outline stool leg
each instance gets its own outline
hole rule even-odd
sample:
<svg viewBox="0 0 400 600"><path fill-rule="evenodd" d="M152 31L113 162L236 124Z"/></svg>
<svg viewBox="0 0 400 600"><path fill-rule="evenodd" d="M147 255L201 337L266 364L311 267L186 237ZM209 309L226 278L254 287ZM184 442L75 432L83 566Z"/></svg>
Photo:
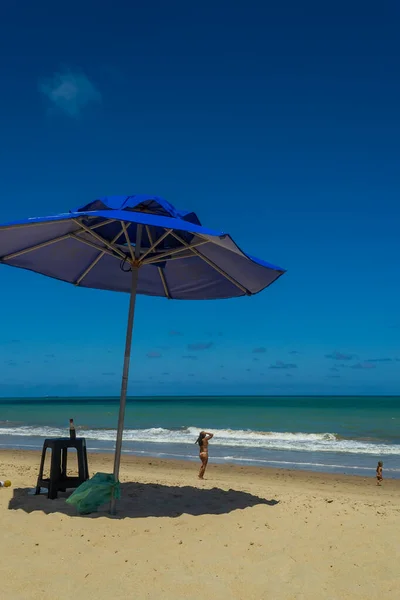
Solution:
<svg viewBox="0 0 400 600"><path fill-rule="evenodd" d="M79 447L77 447L78 470L78 475L81 481L85 481L86 479L86 473L84 457L84 446L82 445Z"/></svg>
<svg viewBox="0 0 400 600"><path fill-rule="evenodd" d="M83 449L84 462L85 472L85 480L88 479L89 479L89 473L88 466L87 453L86 444L84 444Z"/></svg>
<svg viewBox="0 0 400 600"><path fill-rule="evenodd" d="M61 463L61 453L59 449L53 448L52 451L51 467L49 488L48 491L48 498L53 499L57 498L58 484L60 479Z"/></svg>
<svg viewBox="0 0 400 600"><path fill-rule="evenodd" d="M35 494L35 495L39 495L41 486L40 483L43 478L44 464L46 455L47 447L44 445L43 447L39 472L36 489Z"/></svg>
<svg viewBox="0 0 400 600"><path fill-rule="evenodd" d="M91 478L90 477L89 473L88 464L87 454L86 445L84 451L85 460L86 478L87 479Z"/></svg>
<svg viewBox="0 0 400 600"><path fill-rule="evenodd" d="M62 456L61 465L62 463L61 470L61 479L65 479L67 476L67 463L68 449L63 447L62 452ZM66 488L64 487L60 487L60 491L66 492Z"/></svg>

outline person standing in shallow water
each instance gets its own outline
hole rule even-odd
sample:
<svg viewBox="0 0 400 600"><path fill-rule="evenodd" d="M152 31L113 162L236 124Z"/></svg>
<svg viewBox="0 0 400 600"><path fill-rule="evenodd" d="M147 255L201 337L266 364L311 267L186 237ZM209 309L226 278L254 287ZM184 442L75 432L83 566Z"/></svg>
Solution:
<svg viewBox="0 0 400 600"><path fill-rule="evenodd" d="M200 479L204 479L204 475L208 462L208 444L209 440L213 437L212 433L201 431L198 438L195 443L199 445L199 456L202 464L201 465L198 477Z"/></svg>

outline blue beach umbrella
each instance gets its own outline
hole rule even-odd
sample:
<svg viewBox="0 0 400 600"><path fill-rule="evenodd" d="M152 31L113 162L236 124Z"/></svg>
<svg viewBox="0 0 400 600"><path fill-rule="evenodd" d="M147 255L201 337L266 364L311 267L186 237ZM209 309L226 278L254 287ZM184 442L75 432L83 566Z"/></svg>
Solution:
<svg viewBox="0 0 400 600"><path fill-rule="evenodd" d="M136 294L182 300L198 300L221 299L257 294L284 274L284 270L244 253L228 234L203 227L195 213L178 210L162 198L142 195L103 197L70 212L53 216L37 217L0 226L0 264L32 271L82 287L130 293L130 298L114 465L114 478L118 480L120 463ZM115 512L115 500L112 504L112 512Z"/></svg>

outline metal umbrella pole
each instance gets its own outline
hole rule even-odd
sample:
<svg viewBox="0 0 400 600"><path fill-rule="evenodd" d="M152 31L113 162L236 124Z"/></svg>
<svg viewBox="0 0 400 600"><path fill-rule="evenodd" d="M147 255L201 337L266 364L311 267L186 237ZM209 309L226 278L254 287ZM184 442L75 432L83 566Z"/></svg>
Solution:
<svg viewBox="0 0 400 600"><path fill-rule="evenodd" d="M139 266L132 264L132 275L130 299L127 325L125 349L122 379L121 387L119 412L115 452L113 476L116 482L119 480L119 475L122 445L123 437L127 390L128 385L132 338L137 290L139 271ZM134 259L137 261L140 255L140 246L141 242L142 226L138 224L137 231L136 245L134 251ZM110 514L116 515L116 499L113 492L110 507Z"/></svg>

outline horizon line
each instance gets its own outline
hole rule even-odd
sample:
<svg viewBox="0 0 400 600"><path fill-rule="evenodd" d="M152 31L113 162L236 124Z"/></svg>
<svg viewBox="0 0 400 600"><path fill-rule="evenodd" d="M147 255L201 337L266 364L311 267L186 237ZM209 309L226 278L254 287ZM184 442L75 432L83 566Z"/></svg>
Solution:
<svg viewBox="0 0 400 600"><path fill-rule="evenodd" d="M127 399L144 398L208 398L212 397L223 398L273 398L277 397L294 398L312 398L316 397L331 398L339 398L348 397L357 398L361 397L392 398L400 398L400 393L396 394L379 394L375 393L351 394L285 394L283 393L269 394L188 394L177 393L177 394L154 395L150 394L127 395ZM51 395L35 395L27 396L23 395L3 396L0 395L0 401L4 400L23 399L45 399L49 400L54 399L77 399L81 398L96 399L109 399L118 400L121 398L117 395L100 395L96 394L90 395L73 395L53 394Z"/></svg>

